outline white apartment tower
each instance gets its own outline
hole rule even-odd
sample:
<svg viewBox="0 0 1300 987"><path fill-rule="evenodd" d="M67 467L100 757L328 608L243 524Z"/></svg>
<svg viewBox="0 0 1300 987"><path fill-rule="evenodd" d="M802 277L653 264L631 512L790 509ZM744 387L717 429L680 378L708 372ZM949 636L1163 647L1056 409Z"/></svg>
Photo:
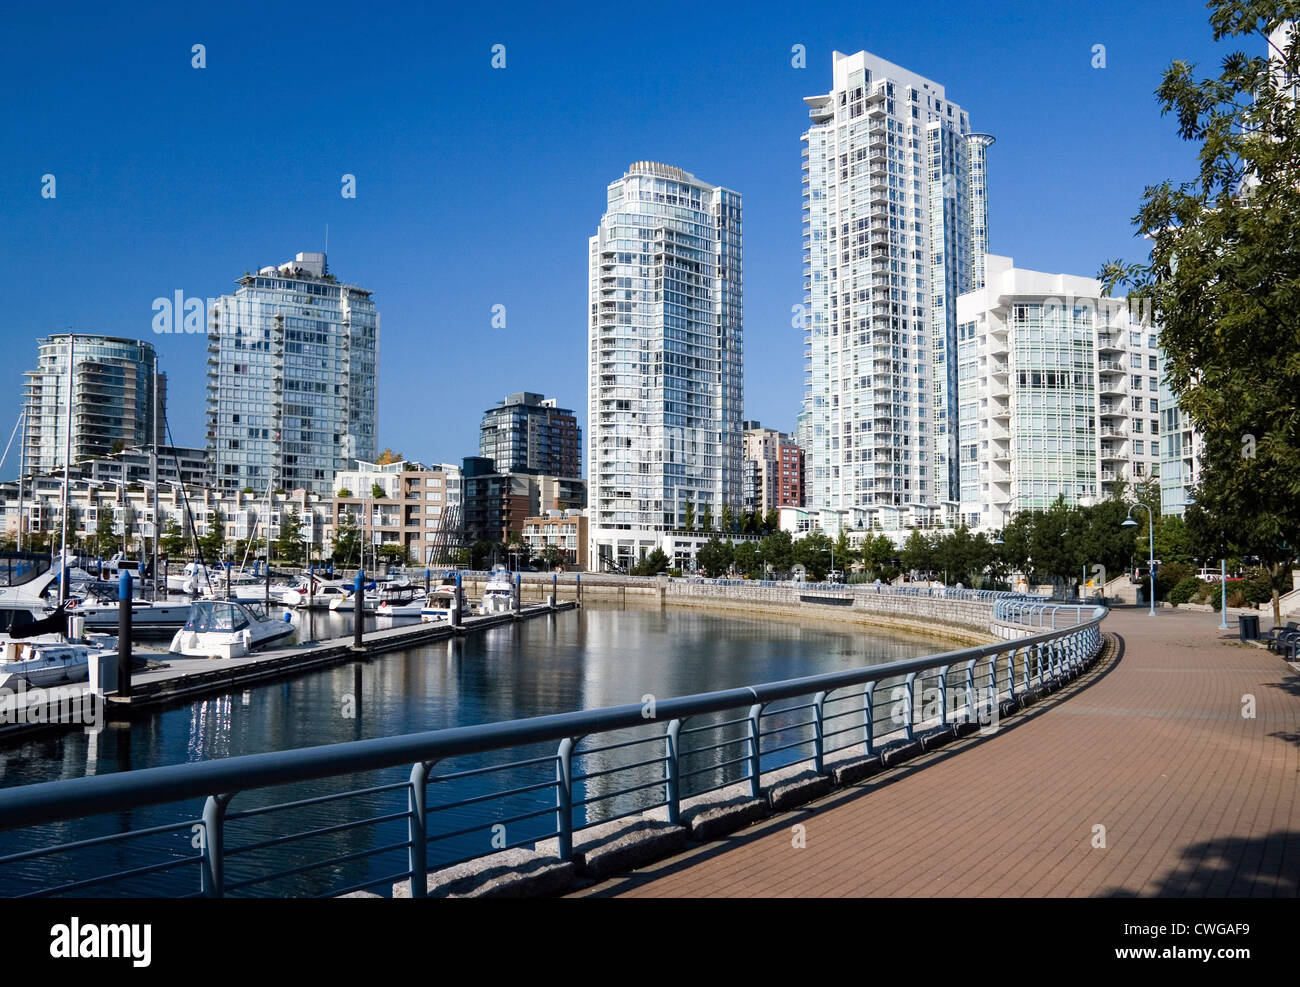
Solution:
<svg viewBox="0 0 1300 987"><path fill-rule="evenodd" d="M1159 333L1123 298L1102 297L1102 284L1091 278L1016 269L1011 259L988 254L986 286L958 298L960 518L973 529L1000 530L1017 512L1047 509L1060 495L1071 505L1103 500L1116 493L1122 481L1131 486L1161 474Z"/></svg>
<svg viewBox="0 0 1300 987"><path fill-rule="evenodd" d="M947 98L942 86L863 51L850 56L835 52L831 92L807 98L812 124L804 136L804 268L805 396L796 431L807 457L807 499L810 507L838 509L887 505L933 505L957 500L956 298L982 284L988 235L985 161L992 136L970 132L967 112Z"/></svg>
<svg viewBox="0 0 1300 987"><path fill-rule="evenodd" d="M590 564L593 569L625 566L662 543L664 533L684 527L689 504L698 520L707 510L716 521L724 505L739 513L742 502L742 358L741 195L700 181L678 167L639 161L608 187L607 210L589 244L589 510Z"/></svg>

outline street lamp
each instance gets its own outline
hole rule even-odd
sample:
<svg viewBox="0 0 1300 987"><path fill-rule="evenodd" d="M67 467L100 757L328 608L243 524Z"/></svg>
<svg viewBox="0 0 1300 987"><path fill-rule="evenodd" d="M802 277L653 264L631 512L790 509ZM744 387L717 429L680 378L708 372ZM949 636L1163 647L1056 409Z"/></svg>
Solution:
<svg viewBox="0 0 1300 987"><path fill-rule="evenodd" d="M1149 532L1149 578L1150 584L1149 607L1149 616L1155 616L1154 599L1155 592L1154 581L1154 552L1153 529L1153 515L1149 506L1141 502L1130 507L1125 522L1120 523L1122 527L1135 527L1139 523L1131 517L1134 509L1142 508L1148 512Z"/></svg>

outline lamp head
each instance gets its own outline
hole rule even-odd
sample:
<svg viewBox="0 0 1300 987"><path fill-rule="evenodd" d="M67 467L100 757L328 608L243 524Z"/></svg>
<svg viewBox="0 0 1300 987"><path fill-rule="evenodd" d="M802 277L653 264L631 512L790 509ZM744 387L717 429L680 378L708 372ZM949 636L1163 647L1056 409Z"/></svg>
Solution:
<svg viewBox="0 0 1300 987"><path fill-rule="evenodd" d="M1130 515L1125 521L1121 523L1120 527L1133 527L1137 526L1137 523Z"/></svg>

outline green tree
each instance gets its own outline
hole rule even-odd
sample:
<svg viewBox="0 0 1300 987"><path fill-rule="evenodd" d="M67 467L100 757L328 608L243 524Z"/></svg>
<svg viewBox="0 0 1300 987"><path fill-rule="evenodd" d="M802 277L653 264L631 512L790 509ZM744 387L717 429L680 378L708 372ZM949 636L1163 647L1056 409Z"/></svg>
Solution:
<svg viewBox="0 0 1300 987"><path fill-rule="evenodd" d="M881 571L899 557L899 551L889 537L883 534L877 534L864 540L861 551L863 561L874 576L879 579Z"/></svg>
<svg viewBox="0 0 1300 987"><path fill-rule="evenodd" d="M95 549L96 553L101 556L111 555L117 543L112 507L101 503L97 510L97 521L94 535Z"/></svg>
<svg viewBox="0 0 1300 987"><path fill-rule="evenodd" d="M347 488L340 488L336 493L336 499L349 499L353 497L351 490Z"/></svg>
<svg viewBox="0 0 1300 987"><path fill-rule="evenodd" d="M541 558L547 569L556 569L563 568L567 563L567 555L564 550L555 545L549 545L542 551Z"/></svg>
<svg viewBox="0 0 1300 987"><path fill-rule="evenodd" d="M730 534L734 533L735 519L733 512L730 506L724 504L721 511L720 520L722 532Z"/></svg>
<svg viewBox="0 0 1300 987"><path fill-rule="evenodd" d="M288 513L281 513L280 532L274 543L275 555L295 565L301 564L304 557L304 548L302 538L302 520L295 505Z"/></svg>
<svg viewBox="0 0 1300 987"><path fill-rule="evenodd" d="M205 532L199 539L199 546L204 559L210 563L221 559L225 546L225 518L219 507L214 507L207 523Z"/></svg>
<svg viewBox="0 0 1300 987"><path fill-rule="evenodd" d="M858 558L857 554L851 546L846 530L841 529L834 543L833 564L835 569L845 572L849 571Z"/></svg>
<svg viewBox="0 0 1300 987"><path fill-rule="evenodd" d="M695 526L695 508L693 502L687 501L685 506L684 515L684 529L687 531L693 531Z"/></svg>
<svg viewBox="0 0 1300 987"><path fill-rule="evenodd" d="M793 539L788 531L776 530L764 536L759 545L759 554L763 564L771 567L776 574L782 574L788 572L793 563Z"/></svg>
<svg viewBox="0 0 1300 987"><path fill-rule="evenodd" d="M160 542L161 551L171 560L181 559L185 554L187 541L185 533L179 524L173 518L168 518L164 525Z"/></svg>
<svg viewBox="0 0 1300 987"><path fill-rule="evenodd" d="M901 563L903 568L911 572L927 573L935 568L934 549L932 541L920 529L913 529L905 542L901 552Z"/></svg>
<svg viewBox="0 0 1300 987"><path fill-rule="evenodd" d="M643 555L639 561L631 567L629 574L643 576L655 576L668 570L670 559L660 547L656 547L648 553Z"/></svg>
<svg viewBox="0 0 1300 987"><path fill-rule="evenodd" d="M1204 511L1219 518L1231 552L1260 557L1276 586L1282 583L1300 542L1300 425L1295 412L1300 386L1300 362L1295 359L1300 320L1300 115L1285 80L1300 76L1300 33L1292 32L1280 49L1268 40L1274 30L1300 13L1296 0L1210 0L1212 37L1248 40L1253 53L1235 51L1222 58L1219 76L1195 79L1193 65L1177 59L1168 68L1156 93L1162 112L1175 116L1180 137L1197 146L1199 168L1194 178L1148 185L1134 226L1151 245L1149 257L1141 263L1107 262L1099 275L1110 289L1123 285L1147 305L1161 336L1166 380L1203 439L1200 479L1193 498ZM1280 621L1279 593L1272 593L1275 622Z"/></svg>
<svg viewBox="0 0 1300 987"><path fill-rule="evenodd" d="M713 577L725 576L731 564L733 557L733 546L730 540L722 541L715 535L697 549L696 556L697 565L706 574Z"/></svg>
<svg viewBox="0 0 1300 987"><path fill-rule="evenodd" d="M706 532L713 531L713 517L711 505L706 503L701 516L701 530Z"/></svg>
<svg viewBox="0 0 1300 987"><path fill-rule="evenodd" d="M733 562L737 569L750 578L759 578L762 574L762 562L760 557L757 543L746 540L736 544L733 554Z"/></svg>
<svg viewBox="0 0 1300 987"><path fill-rule="evenodd" d="M385 498L386 494L384 488L376 482L377 483L372 483L371 492L371 498L376 500Z"/></svg>
<svg viewBox="0 0 1300 987"><path fill-rule="evenodd" d="M340 509L333 540L332 557L336 563L353 564L360 558L361 534L354 515L346 509Z"/></svg>
<svg viewBox="0 0 1300 987"><path fill-rule="evenodd" d="M1052 577L1054 583L1061 584L1080 573L1080 566L1076 564L1076 547L1067 536L1078 537L1077 524L1074 533L1070 532L1071 510L1066 504L1063 496L1058 496L1057 500L1046 510L1034 515L1030 547L1035 572Z"/></svg>
<svg viewBox="0 0 1300 987"><path fill-rule="evenodd" d="M811 531L793 544L794 563L804 567L810 579L814 581L824 580L830 567L832 542L828 536L820 531Z"/></svg>
<svg viewBox="0 0 1300 987"><path fill-rule="evenodd" d="M779 512L775 509L769 509L764 516L762 525L765 532L770 533L778 531L780 527L779 518Z"/></svg>

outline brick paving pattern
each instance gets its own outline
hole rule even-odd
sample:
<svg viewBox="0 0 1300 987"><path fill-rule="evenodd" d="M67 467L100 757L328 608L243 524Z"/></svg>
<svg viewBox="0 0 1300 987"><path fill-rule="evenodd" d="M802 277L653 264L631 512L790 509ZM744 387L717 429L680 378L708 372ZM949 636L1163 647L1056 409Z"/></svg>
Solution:
<svg viewBox="0 0 1300 987"><path fill-rule="evenodd" d="M1222 632L1214 613L1120 609L1102 625L1120 646L1084 677L1003 723L994 736L968 738L816 802L648 868L588 889L584 894L652 896L1296 896L1300 888L1300 817L1295 790L1300 763L1300 677L1279 657L1236 641L1236 631ZM1243 695L1254 695L1256 718L1243 718ZM805 827L806 848L793 848L793 825ZM1105 848L1094 847L1096 825L1105 827Z"/></svg>

